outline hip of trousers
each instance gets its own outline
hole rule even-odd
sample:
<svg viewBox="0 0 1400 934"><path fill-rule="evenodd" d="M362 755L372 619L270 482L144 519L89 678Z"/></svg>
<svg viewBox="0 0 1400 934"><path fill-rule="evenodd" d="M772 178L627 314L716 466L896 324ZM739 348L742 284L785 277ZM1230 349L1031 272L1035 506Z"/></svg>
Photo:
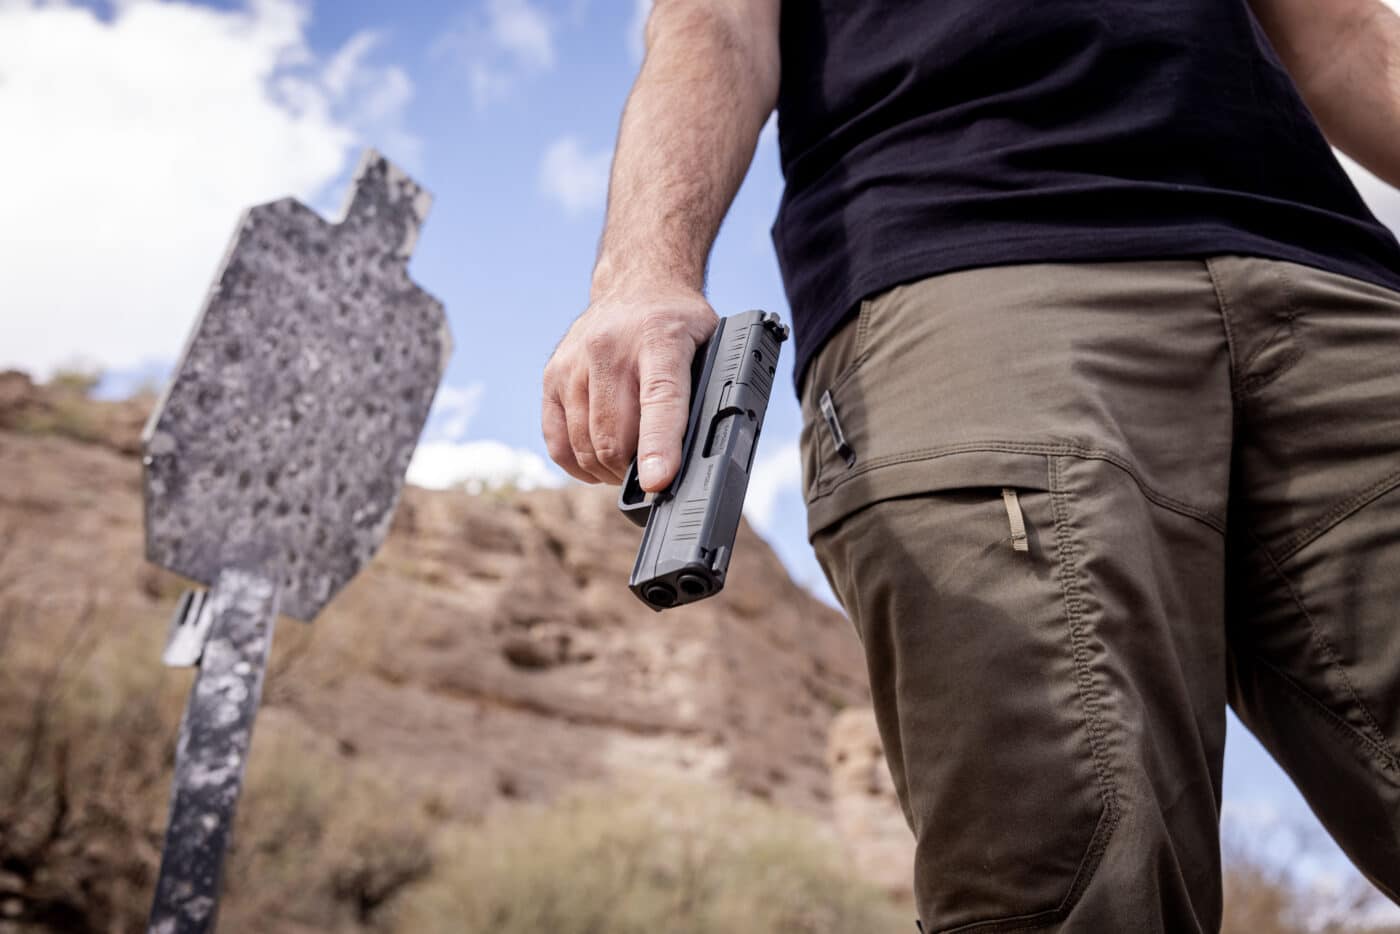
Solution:
<svg viewBox="0 0 1400 934"><path fill-rule="evenodd" d="M1328 272L1283 262L1225 255L1207 260L1030 265L961 271L900 286L865 301L814 357L801 389L803 480L810 538L824 572L862 639L885 756L917 844L913 887L925 930L1216 930L1220 916L1219 806L1227 702L1290 774L1330 832L1367 876L1392 898L1400 891L1400 434L1400 294Z"/></svg>

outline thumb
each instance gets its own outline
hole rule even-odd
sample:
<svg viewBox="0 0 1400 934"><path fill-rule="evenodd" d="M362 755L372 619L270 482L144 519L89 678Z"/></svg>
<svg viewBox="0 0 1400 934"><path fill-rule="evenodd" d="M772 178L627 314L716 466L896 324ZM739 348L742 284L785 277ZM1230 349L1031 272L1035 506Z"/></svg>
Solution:
<svg viewBox="0 0 1400 934"><path fill-rule="evenodd" d="M652 492L662 489L669 484L679 470L681 450L688 419L690 395L690 362L686 351L693 353L693 346L684 340L650 347L638 359L640 418L638 449L639 482L645 491Z"/></svg>

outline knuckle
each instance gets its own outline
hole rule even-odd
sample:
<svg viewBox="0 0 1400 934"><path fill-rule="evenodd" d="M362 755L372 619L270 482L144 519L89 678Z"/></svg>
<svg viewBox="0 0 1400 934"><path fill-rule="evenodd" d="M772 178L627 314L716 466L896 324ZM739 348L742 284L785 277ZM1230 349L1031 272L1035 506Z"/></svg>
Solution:
<svg viewBox="0 0 1400 934"><path fill-rule="evenodd" d="M614 354L616 343L615 337L609 331L594 331L586 336L584 346L589 358L595 360L610 360Z"/></svg>
<svg viewBox="0 0 1400 934"><path fill-rule="evenodd" d="M594 449L595 456L602 465L615 472L626 468L630 459L630 453L625 451L621 444L611 440L607 440L600 443L596 443Z"/></svg>
<svg viewBox="0 0 1400 934"><path fill-rule="evenodd" d="M582 397L586 397L588 390L589 372L587 367L579 366L573 368L564 379L562 395L565 399L565 403L567 408L569 400L575 400Z"/></svg>
<svg viewBox="0 0 1400 934"><path fill-rule="evenodd" d="M686 330L683 323L674 316L657 316L646 319L640 330L640 335L643 346L650 352L675 352L686 338Z"/></svg>
<svg viewBox="0 0 1400 934"><path fill-rule="evenodd" d="M604 427L591 429L590 446L593 452L600 458L605 458L605 455L619 447L618 438L608 425Z"/></svg>
<svg viewBox="0 0 1400 934"><path fill-rule="evenodd" d="M681 395L681 387L679 377L674 373L664 371L650 374L641 381L640 387L641 405L650 406L676 401Z"/></svg>
<svg viewBox="0 0 1400 934"><path fill-rule="evenodd" d="M570 376L575 369L572 357L555 355L546 365L543 375L543 384L547 391L557 391L568 385Z"/></svg>

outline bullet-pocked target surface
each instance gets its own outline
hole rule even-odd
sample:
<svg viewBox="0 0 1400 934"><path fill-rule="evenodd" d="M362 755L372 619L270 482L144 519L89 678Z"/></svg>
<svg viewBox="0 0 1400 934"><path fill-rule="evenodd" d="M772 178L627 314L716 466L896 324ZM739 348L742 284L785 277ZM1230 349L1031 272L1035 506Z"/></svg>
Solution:
<svg viewBox="0 0 1400 934"><path fill-rule="evenodd" d="M410 280L405 267L431 199L415 183L381 156L370 151L360 166L344 220L331 224L292 198L250 209L239 226L169 390L146 428L145 509L148 559L211 586L223 567L254 567L266 570L280 587L282 611L308 621L367 563L386 535L408 464L451 349L443 306Z"/></svg>

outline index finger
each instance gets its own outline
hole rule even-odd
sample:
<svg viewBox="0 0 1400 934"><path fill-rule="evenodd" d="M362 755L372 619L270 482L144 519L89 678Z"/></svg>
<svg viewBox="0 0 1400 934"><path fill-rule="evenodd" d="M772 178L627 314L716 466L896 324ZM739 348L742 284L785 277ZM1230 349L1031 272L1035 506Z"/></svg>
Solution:
<svg viewBox="0 0 1400 934"><path fill-rule="evenodd" d="M644 345L638 361L640 418L638 438L638 477L643 489L650 492L664 488L679 471L681 450L688 418L690 391L690 355L694 354L694 346L684 340L677 342L670 341Z"/></svg>

